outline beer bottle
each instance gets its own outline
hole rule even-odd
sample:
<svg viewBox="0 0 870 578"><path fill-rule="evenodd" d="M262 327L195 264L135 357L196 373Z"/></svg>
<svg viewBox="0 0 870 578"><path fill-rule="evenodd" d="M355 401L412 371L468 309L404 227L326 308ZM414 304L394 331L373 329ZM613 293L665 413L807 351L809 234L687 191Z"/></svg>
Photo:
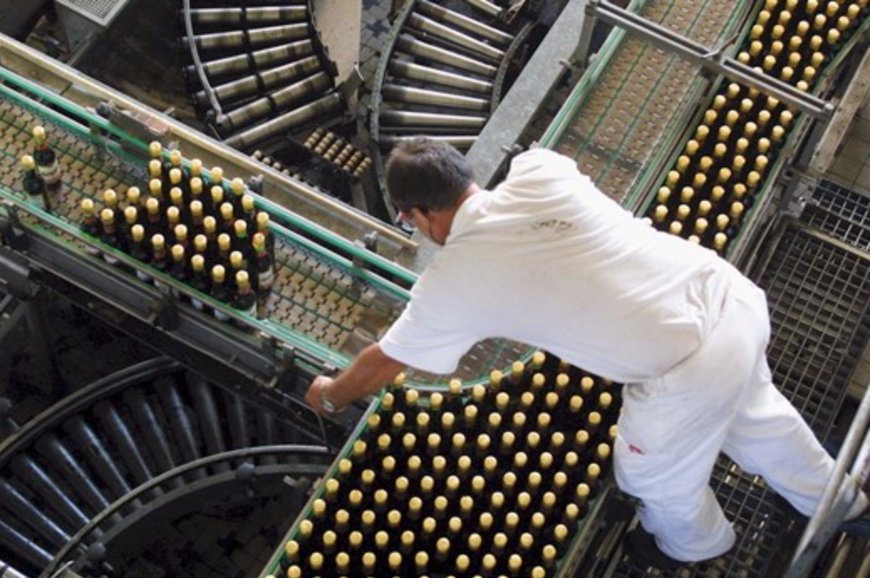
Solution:
<svg viewBox="0 0 870 578"><path fill-rule="evenodd" d="M114 248L119 248L119 242L115 220L115 214L113 210L109 208L104 208L100 213L100 220L102 224L100 238L103 242ZM107 253L103 253L103 259L108 263L113 266L118 264L118 259L114 256Z"/></svg>
<svg viewBox="0 0 870 578"><path fill-rule="evenodd" d="M54 151L48 144L45 128L39 124L32 129L32 133L34 141L34 148L33 155L37 170L44 181L46 186L50 190L54 190L60 187L62 172Z"/></svg>
<svg viewBox="0 0 870 578"><path fill-rule="evenodd" d="M192 256L190 261L191 267L191 275L190 284L195 290L203 294L209 294L210 290L210 281L205 269L205 258L200 253ZM200 311L204 310L204 305L202 301L192 296L191 302L194 307Z"/></svg>
<svg viewBox="0 0 870 578"><path fill-rule="evenodd" d="M170 270L170 274L177 279L183 282L187 283L189 278L187 266L186 253L184 246L180 244L174 244L171 249L171 254L172 262Z"/></svg>
<svg viewBox="0 0 870 578"><path fill-rule="evenodd" d="M256 308L257 304L255 295L249 281L249 273L244 270L240 270L235 273L236 289L236 294L233 301L233 306L243 312L252 316L256 316Z"/></svg>
<svg viewBox="0 0 870 578"><path fill-rule="evenodd" d="M148 263L150 260L148 249L145 244L145 230L142 225L138 224L131 227L130 233L131 239L130 252L131 256L143 263ZM153 278L141 269L137 268L136 273L137 277L141 280L148 283L152 282Z"/></svg>
<svg viewBox="0 0 870 578"><path fill-rule="evenodd" d="M212 298L222 303L227 303L230 297L230 291L225 282L225 268L221 265L215 265L212 269L211 275L212 279L210 294ZM229 320L229 316L219 308L215 308L213 314L216 319L225 322Z"/></svg>
<svg viewBox="0 0 870 578"><path fill-rule="evenodd" d="M21 165L23 169L23 188L28 200L32 203L41 207L47 211L51 211L51 205L46 190L46 182L37 169L36 163L32 155L24 155L21 159Z"/></svg>

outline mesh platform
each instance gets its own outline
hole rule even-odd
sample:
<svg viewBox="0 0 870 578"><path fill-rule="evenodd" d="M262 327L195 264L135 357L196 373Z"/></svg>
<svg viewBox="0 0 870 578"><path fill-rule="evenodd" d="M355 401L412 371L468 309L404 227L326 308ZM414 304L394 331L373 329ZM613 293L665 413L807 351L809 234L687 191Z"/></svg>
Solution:
<svg viewBox="0 0 870 578"><path fill-rule="evenodd" d="M86 18L105 27L111 20L130 0L57 0L57 3L63 7L74 11Z"/></svg>
<svg viewBox="0 0 870 578"><path fill-rule="evenodd" d="M832 182L823 180L816 187L802 212L801 221L828 234L865 251L870 251L870 198L838 185Z"/></svg>
<svg viewBox="0 0 870 578"><path fill-rule="evenodd" d="M785 221L770 245L775 246L756 281L767 292L772 326L771 342L768 355L775 382L801 413L817 435L823 438L829 433L844 398L848 381L870 333L870 254L851 249L794 221ZM729 555L709 563L684 568L672 575L678 578L724 577L733 578L751 578L775 575L777 557L787 555L796 542L789 539L798 529L787 505L771 491L760 477L747 474L725 457L721 457L715 467L711 485L737 533L737 544ZM636 568L624 561L611 576L623 578L670 575ZM868 212L855 211L853 221L865 222Z"/></svg>

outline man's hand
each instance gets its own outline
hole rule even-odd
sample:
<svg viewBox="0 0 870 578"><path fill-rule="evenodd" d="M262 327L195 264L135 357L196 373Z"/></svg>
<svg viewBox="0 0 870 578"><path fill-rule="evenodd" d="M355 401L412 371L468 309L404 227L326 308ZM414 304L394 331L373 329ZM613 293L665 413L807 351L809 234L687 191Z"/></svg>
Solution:
<svg viewBox="0 0 870 578"><path fill-rule="evenodd" d="M310 385L305 397L306 402L318 413L325 415L331 413L325 409L322 404L322 398L324 390L328 390L334 382L334 379L328 376L320 375L315 378Z"/></svg>

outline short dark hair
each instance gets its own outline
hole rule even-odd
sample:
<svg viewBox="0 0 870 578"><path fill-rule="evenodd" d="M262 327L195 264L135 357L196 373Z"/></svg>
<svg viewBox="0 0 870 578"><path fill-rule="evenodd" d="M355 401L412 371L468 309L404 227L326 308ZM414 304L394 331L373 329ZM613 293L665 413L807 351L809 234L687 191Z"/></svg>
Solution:
<svg viewBox="0 0 870 578"><path fill-rule="evenodd" d="M392 201L400 211L408 211L415 207L424 210L441 210L453 207L461 194L475 181L471 165L461 153L448 143L427 138L422 137L399 142L392 150L386 164L386 178L388 191Z"/></svg>

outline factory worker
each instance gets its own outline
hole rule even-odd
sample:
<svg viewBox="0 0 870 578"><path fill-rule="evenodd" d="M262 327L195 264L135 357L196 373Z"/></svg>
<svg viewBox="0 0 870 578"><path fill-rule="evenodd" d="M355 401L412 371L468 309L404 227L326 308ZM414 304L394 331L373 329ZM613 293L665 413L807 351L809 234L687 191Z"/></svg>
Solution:
<svg viewBox="0 0 870 578"><path fill-rule="evenodd" d="M764 292L712 251L651 228L596 189L589 178L579 173L573 160L544 149L532 149L513 158L507 178L491 191L476 186L468 160L448 144L422 139L400 143L391 153L386 169L388 190L398 209L423 235L442 247L413 287L406 309L378 343L368 346L338 378L316 377L306 399L319 412L335 410L377 391L407 366L438 374L451 374L464 353L481 339L499 337L534 345L592 373L626 384L614 454L615 479L623 491L637 498L641 527L626 537L626 551L641 565L666 566L715 558L732 548L736 536L709 486L709 477L720 450L749 472L760 475L802 514L812 515L835 465L796 410L772 384L765 352L771 331ZM861 493L848 515L855 518L866 506L867 498Z"/></svg>

